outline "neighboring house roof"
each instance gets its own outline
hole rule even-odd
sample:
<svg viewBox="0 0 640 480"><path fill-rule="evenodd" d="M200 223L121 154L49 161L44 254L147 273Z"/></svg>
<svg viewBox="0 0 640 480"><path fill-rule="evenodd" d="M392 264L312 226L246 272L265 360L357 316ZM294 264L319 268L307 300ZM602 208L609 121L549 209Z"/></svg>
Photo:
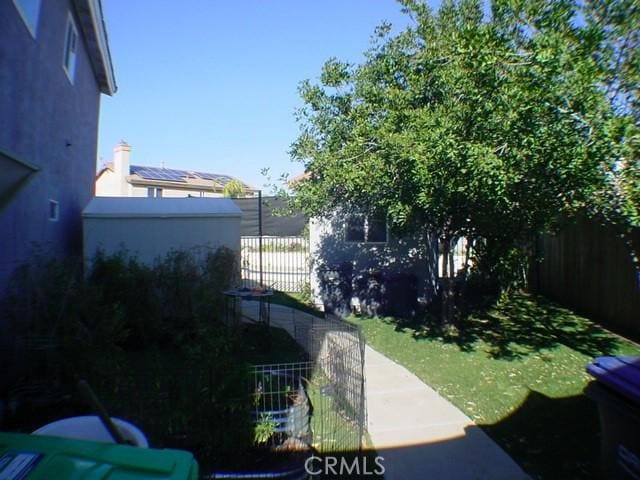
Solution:
<svg viewBox="0 0 640 480"><path fill-rule="evenodd" d="M117 91L117 87L110 53L106 28L104 21L102 9L101 0L74 0L74 3L91 62L101 92L108 95L112 95Z"/></svg>
<svg viewBox="0 0 640 480"><path fill-rule="evenodd" d="M113 172L114 170L113 162L107 162L109 163L105 163L96 175L96 179L98 179L105 171L109 171Z"/></svg>
<svg viewBox="0 0 640 480"><path fill-rule="evenodd" d="M130 167L130 176L126 178L132 185L148 185L174 187L185 189L192 189L196 190L211 189L222 191L225 185L234 180L239 181L236 178L226 175L211 173L153 167L132 165ZM250 186L240 181L249 192L253 190ZM104 168L109 168L108 165Z"/></svg>
<svg viewBox="0 0 640 480"><path fill-rule="evenodd" d="M305 171L289 179L288 184L291 187L295 186L295 185L304 181L307 180L311 179L311 173L307 171Z"/></svg>

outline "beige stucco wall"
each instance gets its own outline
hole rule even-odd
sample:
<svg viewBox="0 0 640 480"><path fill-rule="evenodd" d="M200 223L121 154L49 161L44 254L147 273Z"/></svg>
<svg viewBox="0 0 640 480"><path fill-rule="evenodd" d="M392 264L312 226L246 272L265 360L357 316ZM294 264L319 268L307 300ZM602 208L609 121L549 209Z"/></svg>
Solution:
<svg viewBox="0 0 640 480"><path fill-rule="evenodd" d="M181 189L175 189L164 187L160 187L162 190L162 198L180 198L187 197L190 195L194 197L217 198L223 197L224 195L210 191L204 191L201 196L201 191ZM148 186L130 186L131 192L129 196L136 197L148 197ZM158 188L155 185L151 188Z"/></svg>
<svg viewBox="0 0 640 480"><path fill-rule="evenodd" d="M106 169L96 181L96 196L103 197L118 197L122 196L133 197L148 197L148 187L159 188L156 186L136 186L132 185L127 182L122 183L120 178L112 171ZM162 198L181 198L190 196L194 197L217 198L224 197L221 193L210 191L205 191L160 187L162 190Z"/></svg>
<svg viewBox="0 0 640 480"><path fill-rule="evenodd" d="M110 170L105 170L97 179L95 185L95 195L101 197L127 196L131 196L131 185L122 180L117 174Z"/></svg>
<svg viewBox="0 0 640 480"><path fill-rule="evenodd" d="M84 218L84 255L87 260L91 259L100 248L108 254L113 254L124 248L144 263L151 264L157 257L166 255L172 249L188 249L204 247L217 248L221 246L227 247L240 254L240 216L236 217L225 217L121 218Z"/></svg>

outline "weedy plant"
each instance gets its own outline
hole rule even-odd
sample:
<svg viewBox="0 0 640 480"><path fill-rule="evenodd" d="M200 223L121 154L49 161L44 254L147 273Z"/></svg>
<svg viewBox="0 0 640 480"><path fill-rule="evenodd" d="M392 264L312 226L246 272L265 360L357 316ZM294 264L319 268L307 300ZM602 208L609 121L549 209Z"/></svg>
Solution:
<svg viewBox="0 0 640 480"><path fill-rule="evenodd" d="M273 418L273 416L269 414L261 414L254 428L254 442L258 445L262 445L266 444L269 440L276 432L278 424Z"/></svg>

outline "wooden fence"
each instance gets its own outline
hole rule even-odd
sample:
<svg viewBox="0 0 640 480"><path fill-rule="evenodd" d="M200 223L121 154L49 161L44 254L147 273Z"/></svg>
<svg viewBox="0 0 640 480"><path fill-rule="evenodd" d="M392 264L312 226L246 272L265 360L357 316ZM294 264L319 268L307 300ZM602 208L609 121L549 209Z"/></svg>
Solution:
<svg viewBox="0 0 640 480"><path fill-rule="evenodd" d="M617 236L612 228L603 226L592 220L581 220L566 226L559 235L553 237L545 236L538 240L537 249L544 260L532 266L532 284L533 290L555 300L592 319L607 328L636 339L640 339L640 277L634 266L631 252L622 239ZM640 231L636 231L634 238L635 245L640 245Z"/></svg>

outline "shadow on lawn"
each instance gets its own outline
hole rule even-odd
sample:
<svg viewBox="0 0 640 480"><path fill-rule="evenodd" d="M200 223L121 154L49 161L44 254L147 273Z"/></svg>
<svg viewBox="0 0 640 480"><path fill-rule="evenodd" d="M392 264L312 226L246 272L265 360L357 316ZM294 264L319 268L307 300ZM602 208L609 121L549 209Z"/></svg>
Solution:
<svg viewBox="0 0 640 480"><path fill-rule="evenodd" d="M477 475L484 478L523 478L515 473L506 460L487 443L482 432L487 434L533 479L601 479L600 430L597 405L583 395L561 398L551 398L532 390L520 407L509 416L492 425L470 425L465 427L463 435L427 443L378 449L378 454L386 459L389 478L410 478L412 473L417 478L452 478L465 478Z"/></svg>
<svg viewBox="0 0 640 480"><path fill-rule="evenodd" d="M535 391L531 391L520 407L509 416L494 424L481 426L521 467L535 478L583 478L594 479L601 478L600 457L600 430L597 404L583 394L564 398L551 398Z"/></svg>
<svg viewBox="0 0 640 480"><path fill-rule="evenodd" d="M442 342L456 344L462 351L472 351L476 349L478 340L484 342L488 347L488 352L493 358L504 359L514 359L521 358L544 349L552 349L562 344L585 355L594 356L612 354L620 344L620 340L592 322L576 315L570 311L560 307L540 296L519 293L512 294L509 298L497 301L492 306L473 307L470 313L454 327L442 325L437 312L428 313L423 320L386 319L396 325L396 330L413 330L412 335L416 340L429 339L436 339Z"/></svg>
<svg viewBox="0 0 640 480"><path fill-rule="evenodd" d="M551 398L532 390L517 410L497 423L489 425L469 425L458 435L436 440L430 443L420 443L378 448L376 453L384 458L387 478L508 478L518 479L523 478L505 458L486 440L485 433L533 479L601 479L600 432L597 405L583 395L561 398ZM337 476L332 478L366 478L354 476Z"/></svg>

